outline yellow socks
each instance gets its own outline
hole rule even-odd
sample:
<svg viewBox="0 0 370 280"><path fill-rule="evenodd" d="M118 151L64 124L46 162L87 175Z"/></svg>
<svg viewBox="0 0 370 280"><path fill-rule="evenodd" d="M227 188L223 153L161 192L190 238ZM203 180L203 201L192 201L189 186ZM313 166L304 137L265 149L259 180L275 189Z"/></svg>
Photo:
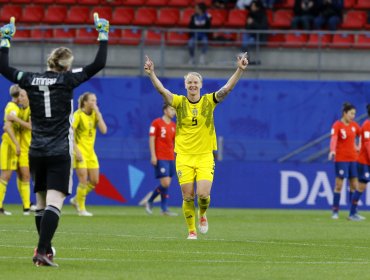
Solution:
<svg viewBox="0 0 370 280"><path fill-rule="evenodd" d="M188 230L189 232L193 231L196 232L195 219L195 209L194 200L187 201L183 200L183 204L182 206L183 212L186 222L188 226Z"/></svg>
<svg viewBox="0 0 370 280"><path fill-rule="evenodd" d="M6 192L7 184L9 182L3 181L5 180L0 179L0 208L3 208L3 204Z"/></svg>
<svg viewBox="0 0 370 280"><path fill-rule="evenodd" d="M202 198L198 197L199 216L204 216L210 204L210 196L206 197L208 198Z"/></svg>
<svg viewBox="0 0 370 280"><path fill-rule="evenodd" d="M94 186L90 183L87 184L86 195L87 195L92 191L94 190L95 186Z"/></svg>
<svg viewBox="0 0 370 280"><path fill-rule="evenodd" d="M76 195L76 199L79 211L84 211L86 210L85 205L87 189L87 186L84 184L79 184L77 187Z"/></svg>
<svg viewBox="0 0 370 280"><path fill-rule="evenodd" d="M30 182L24 182L18 179L18 176L17 179L17 187L23 204L23 208L25 209L29 209L30 207L31 202L30 201Z"/></svg>

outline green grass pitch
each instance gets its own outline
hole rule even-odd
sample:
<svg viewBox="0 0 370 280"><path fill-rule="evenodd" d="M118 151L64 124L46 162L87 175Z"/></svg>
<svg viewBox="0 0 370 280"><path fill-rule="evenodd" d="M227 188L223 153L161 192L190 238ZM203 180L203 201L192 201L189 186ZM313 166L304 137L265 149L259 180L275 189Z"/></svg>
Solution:
<svg viewBox="0 0 370 280"><path fill-rule="evenodd" d="M177 217L161 217L157 207L153 216L146 215L143 208L135 207L113 207L91 206L87 208L94 213L94 217L79 217L69 205L65 206L53 244L57 252L55 262L59 264L59 268L35 267L32 263L32 254L37 241L33 215L23 217L20 205L11 205L6 209L13 212L13 216L0 216L0 271L1 279L74 279L157 279L166 280L189 279L352 279L370 279L370 214L361 213L369 219L362 222L350 222L346 220L347 212L341 211L339 220L331 220L329 211L270 210L228 209L210 208L208 212L209 230L208 235L200 235L197 240L186 240L187 232L184 220L180 208L172 208L181 215Z"/></svg>

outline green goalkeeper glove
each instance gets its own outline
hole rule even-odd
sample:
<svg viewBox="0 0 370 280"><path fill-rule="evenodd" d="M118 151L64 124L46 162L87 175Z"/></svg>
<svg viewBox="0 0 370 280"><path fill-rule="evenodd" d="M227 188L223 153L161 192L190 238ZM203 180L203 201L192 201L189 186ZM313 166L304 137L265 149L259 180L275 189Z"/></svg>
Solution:
<svg viewBox="0 0 370 280"><path fill-rule="evenodd" d="M98 41L106 41L108 40L109 26L109 21L108 21L105 19L99 19L98 13L94 13L94 21L96 30L99 32Z"/></svg>
<svg viewBox="0 0 370 280"><path fill-rule="evenodd" d="M0 45L1 47L5 47L9 48L10 46L10 41L14 35L16 31L15 22L15 18L13 17L10 18L10 23L5 25L2 27L0 29L1 40Z"/></svg>

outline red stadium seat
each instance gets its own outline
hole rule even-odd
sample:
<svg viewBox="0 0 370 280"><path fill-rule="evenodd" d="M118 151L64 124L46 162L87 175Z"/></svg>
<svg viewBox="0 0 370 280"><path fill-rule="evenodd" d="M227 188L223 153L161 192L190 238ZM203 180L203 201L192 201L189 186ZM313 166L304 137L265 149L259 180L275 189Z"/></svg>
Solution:
<svg viewBox="0 0 370 280"><path fill-rule="evenodd" d="M109 44L119 44L121 43L121 39L122 35L120 34L122 34L121 29L114 28L110 28L109 37Z"/></svg>
<svg viewBox="0 0 370 280"><path fill-rule="evenodd" d="M69 9L65 22L67 24L83 24L88 22L90 23L92 19L88 19L89 13L89 8L85 6L73 6Z"/></svg>
<svg viewBox="0 0 370 280"><path fill-rule="evenodd" d="M56 4L75 4L77 0L55 0Z"/></svg>
<svg viewBox="0 0 370 280"><path fill-rule="evenodd" d="M308 34L298 33L290 33L285 35L285 42L284 47L300 48L304 46L306 44L308 36L306 35Z"/></svg>
<svg viewBox="0 0 370 280"><path fill-rule="evenodd" d="M344 8L346 9L350 9L355 5L356 1L357 0L344 0Z"/></svg>
<svg viewBox="0 0 370 280"><path fill-rule="evenodd" d="M145 6L144 3L145 5L145 0L124 0L124 5L127 6L135 6L140 7Z"/></svg>
<svg viewBox="0 0 370 280"><path fill-rule="evenodd" d="M178 45L176 46L182 45L186 45L188 41L189 37L189 36L188 32L179 32L169 31L167 34L167 44L170 45Z"/></svg>
<svg viewBox="0 0 370 280"><path fill-rule="evenodd" d="M98 36L96 30L93 28L80 28L79 30L78 28L76 32L75 43L80 44L88 44L95 43L97 39Z"/></svg>
<svg viewBox="0 0 370 280"><path fill-rule="evenodd" d="M53 30L51 29L32 29L31 32L31 38L34 39L40 40L45 39L49 39L53 37Z"/></svg>
<svg viewBox="0 0 370 280"><path fill-rule="evenodd" d="M31 0L12 0L11 3L14 4L29 4L33 1Z"/></svg>
<svg viewBox="0 0 370 280"><path fill-rule="evenodd" d="M365 26L367 19L367 15L365 11L348 11L344 16L343 22L341 26L342 29L361 29Z"/></svg>
<svg viewBox="0 0 370 280"><path fill-rule="evenodd" d="M92 23L93 21L93 15L96 11L98 13L100 18L103 18L109 21L111 20L112 16L112 8L110 7L95 7L90 10L89 20L90 18Z"/></svg>
<svg viewBox="0 0 370 280"><path fill-rule="evenodd" d="M164 7L167 5L168 0L146 0L145 5L146 6Z"/></svg>
<svg viewBox="0 0 370 280"><path fill-rule="evenodd" d="M352 46L354 42L354 35L352 34L346 34L336 33L338 34L334 34L332 43L330 46L334 48L347 48L352 47Z"/></svg>
<svg viewBox="0 0 370 280"><path fill-rule="evenodd" d="M212 9L208 10L208 12L212 17L211 26L214 27L220 27L224 25L226 21L227 15L227 10L221 9Z"/></svg>
<svg viewBox="0 0 370 280"><path fill-rule="evenodd" d="M25 5L22 12L22 22L31 23L41 23L44 16L44 7L40 5Z"/></svg>
<svg viewBox="0 0 370 280"><path fill-rule="evenodd" d="M77 4L86 5L99 5L100 0L77 0Z"/></svg>
<svg viewBox="0 0 370 280"><path fill-rule="evenodd" d="M321 34L313 33L309 35L308 41L306 47L311 48L326 48L331 43L332 39L332 35L330 34Z"/></svg>
<svg viewBox="0 0 370 280"><path fill-rule="evenodd" d="M132 24L136 25L151 26L156 21L157 15L157 9L153 8L140 7L142 8L138 8L136 11L135 17L132 23Z"/></svg>
<svg viewBox="0 0 370 280"><path fill-rule="evenodd" d="M190 20L195 11L194 12L194 8L188 8L184 10L183 10L180 17L179 26L184 27L188 27L190 22Z"/></svg>
<svg viewBox="0 0 370 280"><path fill-rule="evenodd" d="M0 10L0 22L4 23L8 23L11 17L14 16L17 22L21 20L22 11L22 7L18 5L4 5Z"/></svg>
<svg viewBox="0 0 370 280"><path fill-rule="evenodd" d="M101 0L101 4L103 5L112 6L123 6L125 4L125 0Z"/></svg>
<svg viewBox="0 0 370 280"><path fill-rule="evenodd" d="M357 2L354 7L356 9L370 9L370 1L368 0L357 0Z"/></svg>
<svg viewBox="0 0 370 280"><path fill-rule="evenodd" d="M110 24L115 25L127 25L131 24L131 23L134 18L135 12L134 8L126 7L118 7L114 9L111 20Z"/></svg>
<svg viewBox="0 0 370 280"><path fill-rule="evenodd" d="M271 24L269 25L273 28L289 28L291 25L291 23L293 15L293 11L291 10L277 10L273 15L273 20Z"/></svg>
<svg viewBox="0 0 370 280"><path fill-rule="evenodd" d="M241 27L239 28L243 28L245 27L248 14L248 11L246 10L233 9L235 10L231 10L228 15L228 18L224 26L227 27L232 28Z"/></svg>
<svg viewBox="0 0 370 280"><path fill-rule="evenodd" d="M55 39L68 40L74 40L74 39L76 36L76 30L72 28L71 29L63 28L56 28L58 29L54 29L53 36Z"/></svg>
<svg viewBox="0 0 370 280"><path fill-rule="evenodd" d="M370 35L363 34L359 34L357 38L357 40L354 45L355 48L368 49L370 49Z"/></svg>
<svg viewBox="0 0 370 280"><path fill-rule="evenodd" d="M180 7L189 7L191 5L192 1L193 0L169 0L167 6Z"/></svg>
<svg viewBox="0 0 370 280"><path fill-rule="evenodd" d="M19 41L30 38L31 36L31 31L29 30L24 30L17 28L16 33L14 37L15 40L19 40L17 39L21 40Z"/></svg>
<svg viewBox="0 0 370 280"><path fill-rule="evenodd" d="M38 4L52 4L56 1L52 0L33 0L33 3Z"/></svg>
<svg viewBox="0 0 370 280"><path fill-rule="evenodd" d="M165 33L162 34L162 32L153 30L148 30L145 35L144 41L145 45L160 45L162 41L162 37L163 35L164 36L163 41L165 44Z"/></svg>
<svg viewBox="0 0 370 280"><path fill-rule="evenodd" d="M60 23L60 24L64 23L64 21L67 15L67 7L65 6L48 6L45 12L45 14L43 19L43 23L52 23L56 24Z"/></svg>
<svg viewBox="0 0 370 280"><path fill-rule="evenodd" d="M282 0L284 1L279 1L279 2L274 4L274 8L277 9L292 9L294 6L294 0Z"/></svg>
<svg viewBox="0 0 370 280"><path fill-rule="evenodd" d="M273 22L273 11L271 9L267 9L269 10L266 10L266 14L268 23L268 26L271 26Z"/></svg>
<svg viewBox="0 0 370 280"><path fill-rule="evenodd" d="M273 48L282 46L285 42L285 38L284 34L280 33L275 33L277 34L269 34L268 37L267 46Z"/></svg>
<svg viewBox="0 0 370 280"><path fill-rule="evenodd" d="M139 45L141 41L142 33L142 31L138 29L131 29L133 30L125 29L127 30L122 30L122 40L121 42L126 45Z"/></svg>
<svg viewBox="0 0 370 280"><path fill-rule="evenodd" d="M160 26L164 26L171 27L176 26L178 23L180 14L179 9L175 8L162 8L159 10L158 19L157 17L156 25Z"/></svg>

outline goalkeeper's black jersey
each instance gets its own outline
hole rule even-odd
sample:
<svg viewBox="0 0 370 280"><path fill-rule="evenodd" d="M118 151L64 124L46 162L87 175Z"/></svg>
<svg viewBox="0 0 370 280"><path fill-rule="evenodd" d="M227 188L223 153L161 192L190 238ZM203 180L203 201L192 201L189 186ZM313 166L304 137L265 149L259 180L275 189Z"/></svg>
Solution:
<svg viewBox="0 0 370 280"><path fill-rule="evenodd" d="M43 73L39 73L19 72L18 75L20 87L26 90L29 96L31 113L32 129L32 137L30 149L30 155L35 156L49 156L69 154L73 146L73 135L71 127L73 114L73 89L89 78L83 68L76 71L60 73L48 71Z"/></svg>
<svg viewBox="0 0 370 280"><path fill-rule="evenodd" d="M0 73L4 75L9 80L20 85L20 87L26 90L28 94L30 103L32 128L32 137L29 155L37 157L63 155L70 154L73 148L73 132L71 127L73 115L73 89L93 76L105 66L107 54L107 42L101 41L98 52L93 63L81 68L66 72L56 72L48 71L41 73L24 72L8 66L8 55L9 49L2 47L0 50Z"/></svg>

